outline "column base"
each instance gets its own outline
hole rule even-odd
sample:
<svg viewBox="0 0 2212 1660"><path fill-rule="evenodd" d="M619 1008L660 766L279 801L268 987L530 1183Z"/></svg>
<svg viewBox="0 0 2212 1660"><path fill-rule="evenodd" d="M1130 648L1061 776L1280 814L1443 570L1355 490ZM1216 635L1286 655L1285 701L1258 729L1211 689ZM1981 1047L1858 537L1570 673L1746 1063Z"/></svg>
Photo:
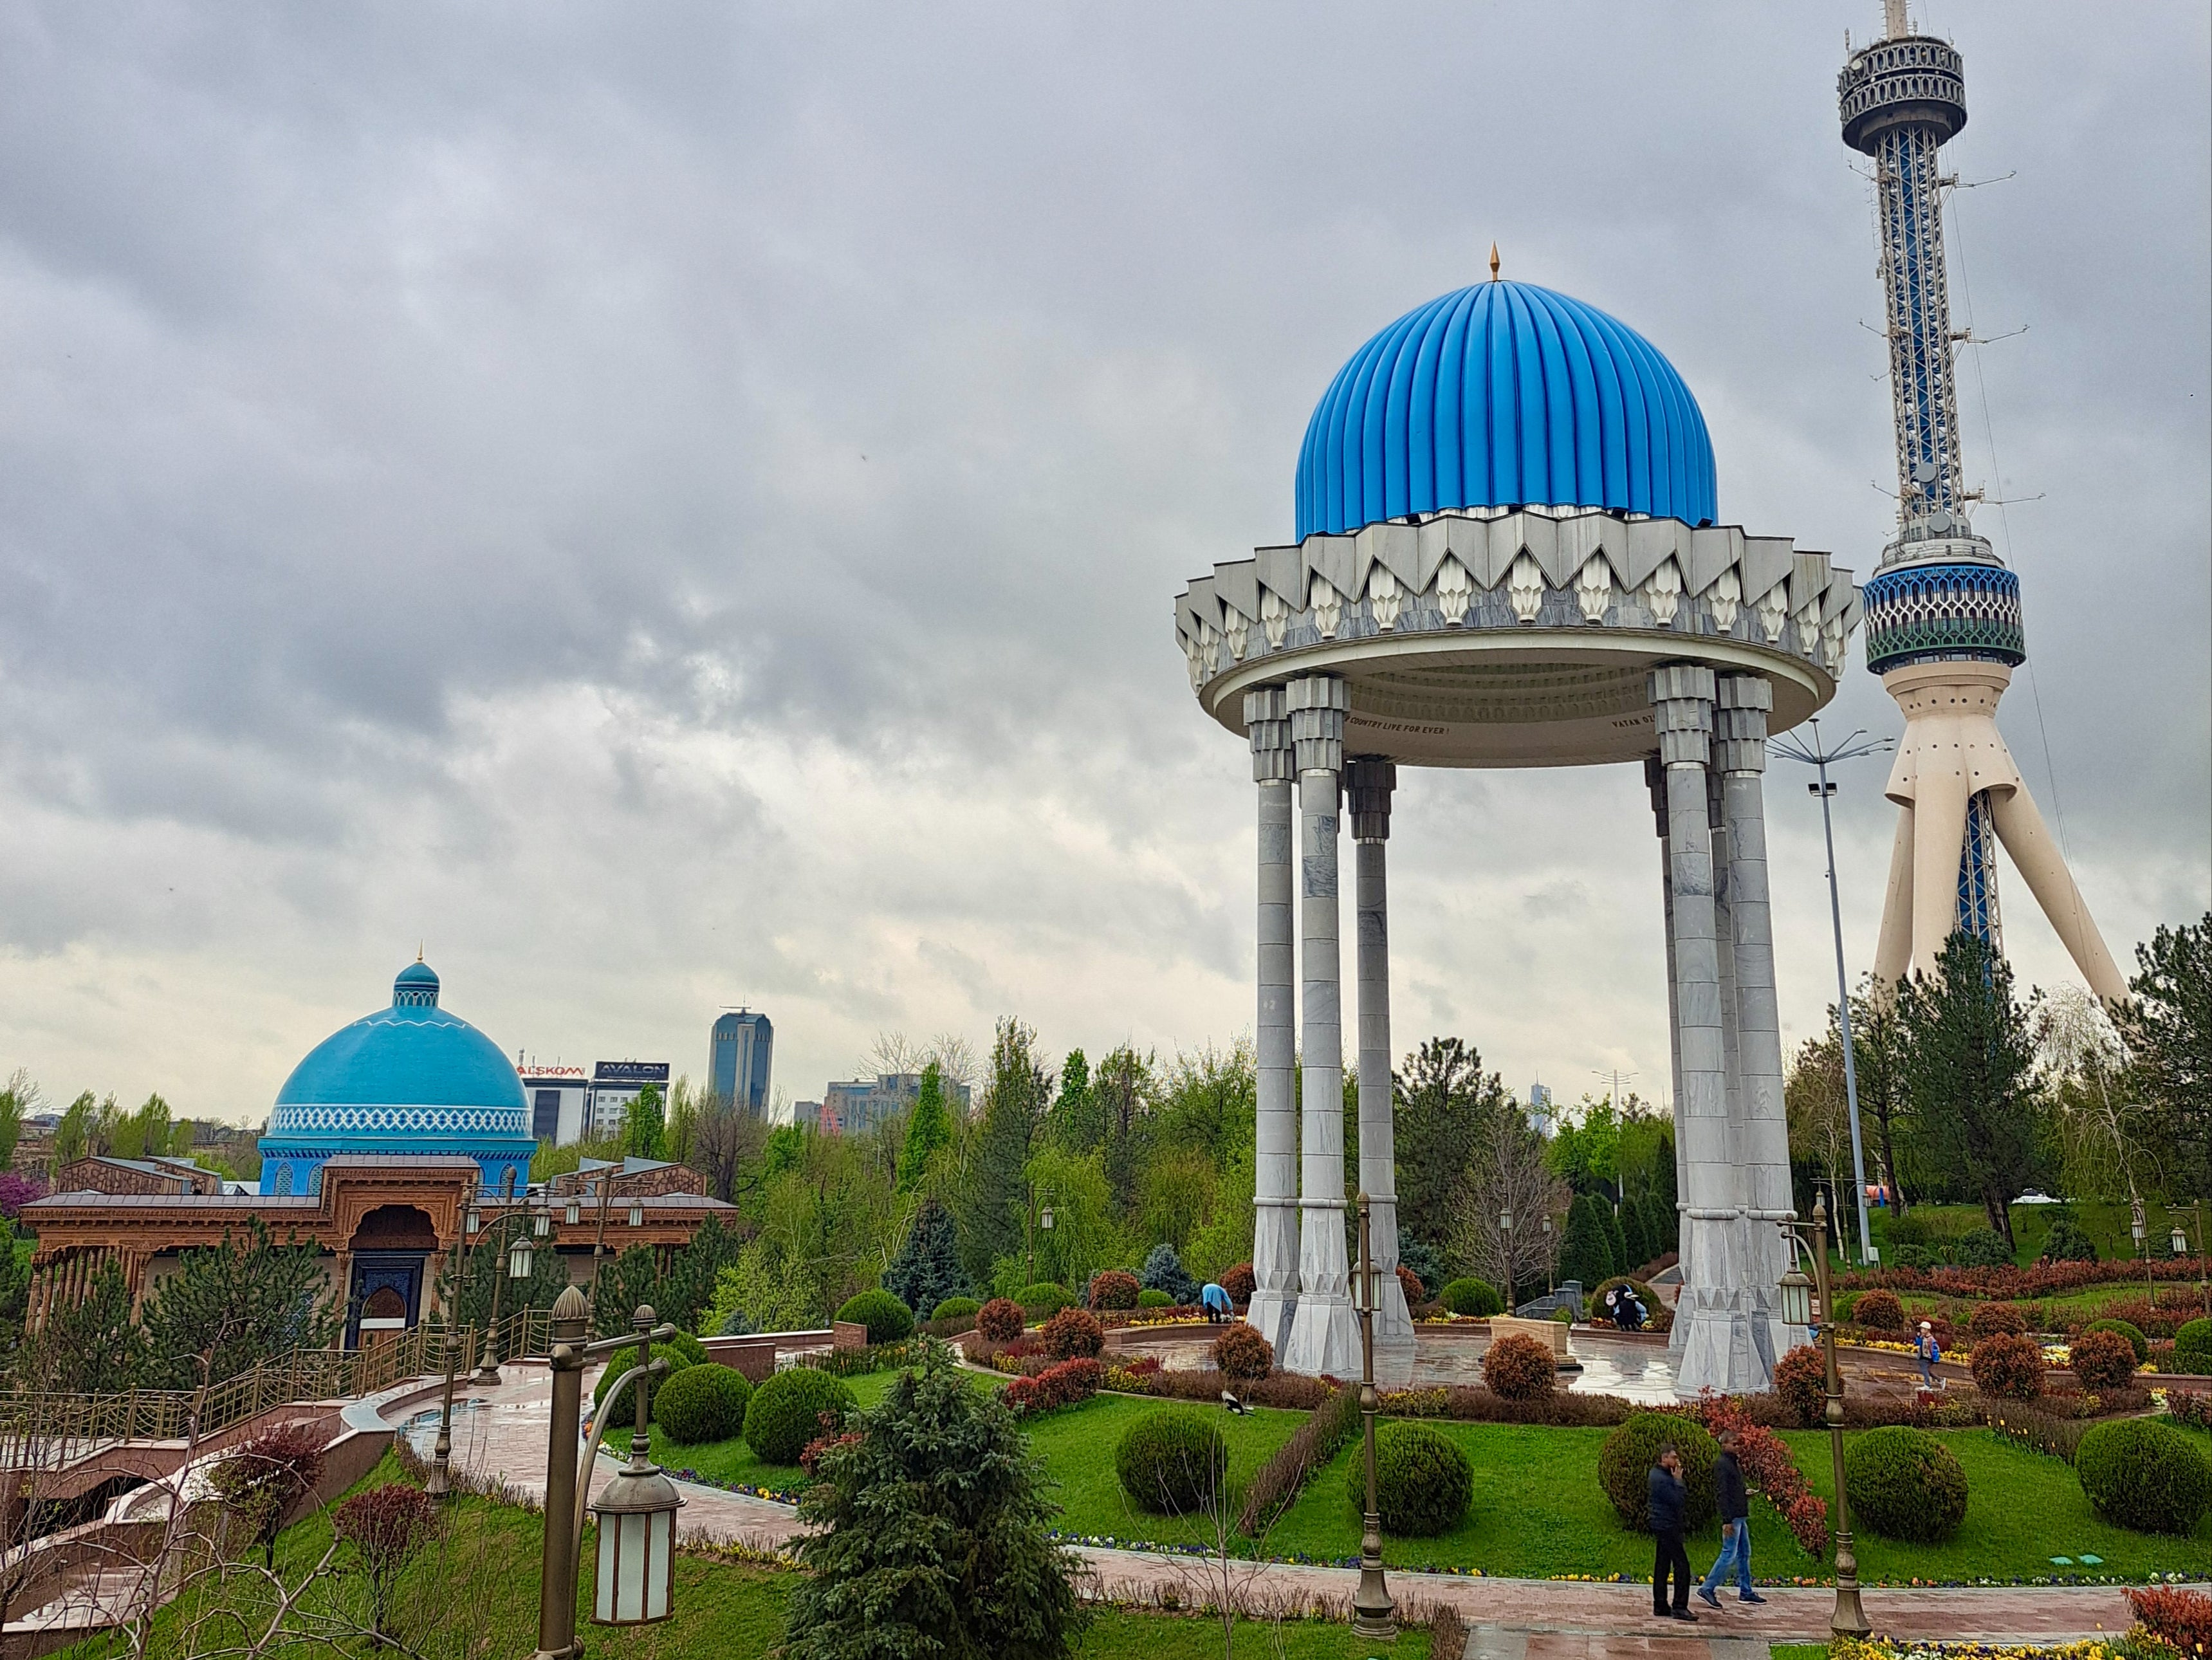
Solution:
<svg viewBox="0 0 2212 1660"><path fill-rule="evenodd" d="M1279 1357L1283 1353L1287 1342L1299 1299L1296 1293L1274 1292L1256 1290L1249 1302L1243 1321L1267 1341Z"/></svg>
<svg viewBox="0 0 2212 1660"><path fill-rule="evenodd" d="M1361 1373L1361 1349L1358 1321L1346 1295L1315 1292L1300 1296L1287 1342L1278 1349L1278 1365L1284 1371L1305 1376L1327 1376L1343 1380L1357 1379Z"/></svg>
<svg viewBox="0 0 2212 1660"><path fill-rule="evenodd" d="M1709 1289L1698 1298L1699 1305L1686 1311L1678 1306L1674 1329L1684 1334L1676 1371L1675 1393L1680 1397L1693 1398L1706 1389L1730 1395L1759 1393L1771 1388L1771 1366L1763 1364L1753 1329L1754 1313L1741 1299Z"/></svg>

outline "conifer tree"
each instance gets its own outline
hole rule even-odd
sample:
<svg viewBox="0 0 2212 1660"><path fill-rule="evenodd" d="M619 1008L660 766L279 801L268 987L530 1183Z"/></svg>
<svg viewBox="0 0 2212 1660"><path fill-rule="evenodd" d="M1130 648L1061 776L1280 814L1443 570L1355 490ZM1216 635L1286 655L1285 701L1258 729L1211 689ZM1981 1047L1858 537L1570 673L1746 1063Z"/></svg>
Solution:
<svg viewBox="0 0 2212 1660"><path fill-rule="evenodd" d="M789 1660L1056 1660L1068 1654L1086 1619L1074 1590L1079 1560L1051 1541L1047 1529L1056 1512L1019 1427L996 1395L972 1389L942 1345L931 1343L920 1367L901 1374L879 1404L850 1421L847 1438L821 1458L819 1480L801 1503L811 1529L797 1548L809 1574L793 1587L783 1651Z"/></svg>
<svg viewBox="0 0 2212 1660"><path fill-rule="evenodd" d="M902 1195L915 1191L927 1177L933 1156L952 1141L952 1122L945 1101L939 1066L933 1061L925 1067L898 1162L896 1189Z"/></svg>
<svg viewBox="0 0 2212 1660"><path fill-rule="evenodd" d="M2031 1183L2037 1133L2036 1051L2027 1012L2015 1001L2011 967L1981 939L1962 930L1953 933L1939 954L1935 975L1917 974L1900 989L1901 1015L1906 1035L1905 1075L1914 1115L1930 1152L1984 1204L1990 1227L2014 1250L2008 1207Z"/></svg>
<svg viewBox="0 0 2212 1660"><path fill-rule="evenodd" d="M1034 1057L1035 1031L1016 1019L1002 1018L998 1025L982 1111L958 1195L956 1211L962 1263L970 1280L979 1284L990 1282L999 1259L1021 1250L1026 1220L1026 1167L1044 1116L1052 1081Z"/></svg>
<svg viewBox="0 0 2212 1660"><path fill-rule="evenodd" d="M956 1224L950 1212L934 1198L926 1198L916 1211L908 1235L882 1276L881 1286L904 1302L918 1320L928 1320L940 1302L968 1292L969 1284L959 1261Z"/></svg>
<svg viewBox="0 0 2212 1660"><path fill-rule="evenodd" d="M1603 1201L1589 1193L1577 1196L1569 1210L1558 1274L1560 1280L1577 1280L1588 1292L1617 1272L1603 1216Z"/></svg>
<svg viewBox="0 0 2212 1660"><path fill-rule="evenodd" d="M337 1331L337 1306L325 1291L319 1248L312 1242L276 1243L261 1219L253 1218L243 1239L227 1232L218 1246L181 1252L177 1270L163 1280L144 1305L142 1318L151 1357L148 1381L155 1386L184 1389L223 1381L297 1347L325 1347Z"/></svg>
<svg viewBox="0 0 2212 1660"><path fill-rule="evenodd" d="M38 1334L25 1346L19 1373L26 1379L35 1379L37 1388L58 1393L104 1393L133 1389L143 1382L147 1349L144 1335L132 1318L131 1292L118 1268L112 1264L99 1268L80 1301L49 1310Z"/></svg>

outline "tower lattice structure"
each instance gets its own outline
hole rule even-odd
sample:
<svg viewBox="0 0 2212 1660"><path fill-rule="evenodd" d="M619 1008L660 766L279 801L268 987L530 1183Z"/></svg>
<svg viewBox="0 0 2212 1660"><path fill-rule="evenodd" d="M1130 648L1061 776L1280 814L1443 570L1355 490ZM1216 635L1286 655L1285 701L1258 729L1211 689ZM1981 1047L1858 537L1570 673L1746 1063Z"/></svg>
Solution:
<svg viewBox="0 0 2212 1660"><path fill-rule="evenodd" d="M1867 661L1905 714L1905 732L1886 793L1900 807L1875 964L1876 977L1893 984L1914 968L1929 971L1950 933L1962 929L2002 949L1995 857L2001 841L2092 989L2107 1001L2124 996L2125 986L1994 721L1997 702L2026 654L2019 579L1971 526L1960 449L1954 349L1965 335L1951 325L1945 264L1939 149L1966 124L1962 57L1948 42L1913 32L1902 0L1885 0L1884 37L1850 56L1838 82L1844 142L1874 161L1898 468L1899 531L1864 590Z"/></svg>

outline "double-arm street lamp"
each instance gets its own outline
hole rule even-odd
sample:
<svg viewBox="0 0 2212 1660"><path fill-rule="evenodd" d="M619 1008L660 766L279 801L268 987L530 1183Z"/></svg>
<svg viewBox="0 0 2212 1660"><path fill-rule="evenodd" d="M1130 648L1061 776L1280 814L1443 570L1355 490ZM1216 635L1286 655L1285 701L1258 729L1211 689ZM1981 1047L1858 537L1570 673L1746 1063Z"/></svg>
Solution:
<svg viewBox="0 0 2212 1660"><path fill-rule="evenodd" d="M1814 1276L1809 1280L1795 1261L1779 1281L1780 1304L1784 1324L1816 1329L1825 1365L1825 1419L1831 1432L1835 1496L1834 1529L1836 1591L1831 1630L1838 1635L1863 1639L1871 1631L1861 1606L1849 1516L1843 1431L1844 1403L1829 1284L1829 1218L1825 1196L1816 1194L1811 1223L1783 1222L1779 1225L1794 1256L1811 1256Z"/></svg>
<svg viewBox="0 0 2212 1660"><path fill-rule="evenodd" d="M527 1282L533 1270L534 1242L546 1240L551 1229L550 1210L531 1206L526 1198L524 1204L494 1219L486 1233L486 1244L518 1219L526 1225L507 1243L506 1274L493 1272L493 1294L482 1362L474 1382L480 1386L495 1386L500 1381L497 1330L501 1296L505 1279ZM469 1213L469 1231L472 1238L480 1224L480 1214L473 1207Z"/></svg>
<svg viewBox="0 0 2212 1660"><path fill-rule="evenodd" d="M550 1357L553 1382L543 1550L538 1660L580 1660L574 1617L586 1508L599 1520L592 1622L618 1626L657 1622L671 1616L677 1511L684 1501L665 1474L651 1462L647 1379L668 1370L668 1362L651 1358L651 1343L673 1336L673 1325L657 1324L650 1305L635 1310L632 1335L586 1343L588 1306L581 1292L570 1286L553 1305ZM635 1343L637 1360L611 1388L578 1470L582 1371L588 1361ZM598 1503L587 1505L590 1473L623 1389L635 1390L635 1418L629 1462L603 1487Z"/></svg>
<svg viewBox="0 0 2212 1660"><path fill-rule="evenodd" d="M1376 1423L1380 1402L1375 1384L1373 1322L1378 1303L1377 1278L1372 1257L1370 1201L1364 1190L1358 1195L1358 1268L1353 1302L1360 1325L1362 1359L1361 1404L1364 1482L1364 1506L1359 1582L1352 1600L1352 1629L1357 1635L1374 1639L1392 1639L1396 1635L1395 1602L1387 1588L1382 1560L1376 1457ZM1500 1219L1510 1227L1510 1215Z"/></svg>

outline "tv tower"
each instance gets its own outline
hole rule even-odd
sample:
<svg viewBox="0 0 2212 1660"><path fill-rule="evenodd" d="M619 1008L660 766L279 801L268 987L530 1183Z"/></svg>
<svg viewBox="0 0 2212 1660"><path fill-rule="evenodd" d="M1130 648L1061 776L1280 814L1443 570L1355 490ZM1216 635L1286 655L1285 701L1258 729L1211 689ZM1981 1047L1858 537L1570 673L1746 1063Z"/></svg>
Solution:
<svg viewBox="0 0 2212 1660"><path fill-rule="evenodd" d="M1938 149L1966 125L1962 57L1948 42L1914 32L1903 0L1885 0L1885 37L1850 56L1838 81L1843 140L1874 160L1899 474L1899 530L1863 589L1867 663L1902 709L1906 727L1886 793L1900 807L1875 967L1879 980L1894 985L1911 968L1930 971L1948 935L1961 928L2002 950L1994 844L2000 840L2094 994L2110 1002L2127 989L1993 720L2000 697L2026 654L2019 580L1971 526L1961 466L1954 352L1965 333L1951 327L1944 258Z"/></svg>

